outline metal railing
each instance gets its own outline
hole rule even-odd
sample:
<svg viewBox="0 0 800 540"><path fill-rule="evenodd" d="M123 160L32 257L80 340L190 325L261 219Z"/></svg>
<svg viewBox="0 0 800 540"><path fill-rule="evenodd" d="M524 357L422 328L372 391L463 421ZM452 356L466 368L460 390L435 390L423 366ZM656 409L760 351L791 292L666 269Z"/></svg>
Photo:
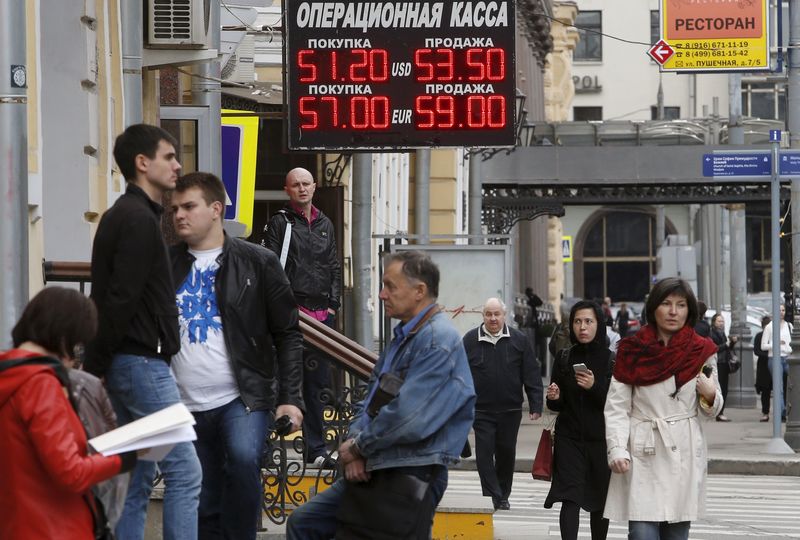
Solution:
<svg viewBox="0 0 800 540"><path fill-rule="evenodd" d="M354 405L364 399L366 388L365 382L377 360L378 355L309 316L300 312L300 328L306 344L328 355L332 370L332 389L323 391L320 399L324 407L323 424L328 460L335 461L337 449L346 437L350 419L354 412ZM272 432L269 437L262 462L262 475L264 492L263 511L273 523L279 524L285 522L291 509L305 503L308 496L302 480L310 473L304 458L306 444L302 436L288 437L279 436ZM43 272L45 283L53 282L78 283L82 293L91 279L91 266L87 262L43 261ZM331 485L338 476L338 469L320 468L316 472L312 493L318 492L323 485ZM306 370L313 370L319 367L312 359L305 366Z"/></svg>

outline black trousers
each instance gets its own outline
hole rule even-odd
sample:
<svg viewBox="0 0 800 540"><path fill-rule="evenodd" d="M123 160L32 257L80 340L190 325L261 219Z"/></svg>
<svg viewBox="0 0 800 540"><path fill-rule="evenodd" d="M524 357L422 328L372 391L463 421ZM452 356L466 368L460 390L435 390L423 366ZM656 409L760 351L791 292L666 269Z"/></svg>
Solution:
<svg viewBox="0 0 800 540"><path fill-rule="evenodd" d="M476 411L473 427L475 434L475 447L476 463L484 496L491 496L495 503L509 498L512 486L515 461L517 437L521 419L522 411L489 412Z"/></svg>

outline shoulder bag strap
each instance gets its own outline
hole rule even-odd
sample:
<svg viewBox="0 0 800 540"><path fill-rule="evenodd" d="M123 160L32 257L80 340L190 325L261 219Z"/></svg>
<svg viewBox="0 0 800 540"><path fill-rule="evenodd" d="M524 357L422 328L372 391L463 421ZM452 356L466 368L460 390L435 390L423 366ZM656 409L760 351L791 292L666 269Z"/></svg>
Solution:
<svg viewBox="0 0 800 540"><path fill-rule="evenodd" d="M288 252L291 239L292 223L290 219L286 216L285 212L281 211L286 219L286 226L281 250L280 257L280 261L281 267L285 270L286 263L288 256Z"/></svg>

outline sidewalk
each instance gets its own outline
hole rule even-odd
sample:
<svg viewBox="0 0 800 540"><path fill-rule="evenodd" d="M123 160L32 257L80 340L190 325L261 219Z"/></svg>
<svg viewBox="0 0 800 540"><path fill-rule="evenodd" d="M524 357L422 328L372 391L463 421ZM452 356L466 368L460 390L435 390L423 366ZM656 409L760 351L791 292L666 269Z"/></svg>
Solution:
<svg viewBox="0 0 800 540"><path fill-rule="evenodd" d="M704 423L709 453L709 473L715 474L787 475L792 476L800 476L800 454L772 455L765 453L767 445L772 438L773 422L759 423L760 410L726 408L725 413L732 421L727 423L712 421ZM523 414L523 419L518 438L517 447L516 472L530 472L542 429L553 418L547 414L541 419L534 422L530 420L528 414ZM460 468L468 470L475 470L474 454L473 457L463 461ZM470 441L474 448L474 437L470 433Z"/></svg>

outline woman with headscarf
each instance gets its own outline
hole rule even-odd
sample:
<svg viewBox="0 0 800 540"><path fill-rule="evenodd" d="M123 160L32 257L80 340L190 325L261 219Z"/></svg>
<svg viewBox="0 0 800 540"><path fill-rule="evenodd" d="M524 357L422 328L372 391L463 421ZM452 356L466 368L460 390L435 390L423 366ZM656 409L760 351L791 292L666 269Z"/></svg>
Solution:
<svg viewBox="0 0 800 540"><path fill-rule="evenodd" d="M602 517L610 473L606 461L606 455L603 407L613 366L613 355L607 345L603 311L596 303L583 300L572 306L569 318L572 347L561 351L554 362L551 381L546 394L548 408L559 413L555 427L555 443L552 485L544 504L545 508L551 508L555 502L561 502L559 521L562 539L573 540L578 536L580 508L590 512L590 527L593 540L605 540L608 529L608 520Z"/></svg>
<svg viewBox="0 0 800 540"><path fill-rule="evenodd" d="M106 528L90 488L95 484L134 467L136 460L135 452L107 457L99 454L89 455L85 431L69 399L69 380L62 361L74 357L76 350L93 338L98 323L94 303L77 291L59 287L45 288L27 306L12 332L14 348L0 354L0 430L4 441L0 448L0 540L31 538L55 538L67 540L88 540L100 537Z"/></svg>
<svg viewBox="0 0 800 540"><path fill-rule="evenodd" d="M609 466L613 472L605 507L605 517L615 521L629 521L629 540L687 540L691 522L704 515L707 465L707 447L701 419L715 418L724 405L717 378L716 357L717 346L708 338L699 337L693 329L698 314L696 297L686 281L676 278L665 278L655 284L645 306L648 324L633 336L621 341L605 406L606 436Z"/></svg>

